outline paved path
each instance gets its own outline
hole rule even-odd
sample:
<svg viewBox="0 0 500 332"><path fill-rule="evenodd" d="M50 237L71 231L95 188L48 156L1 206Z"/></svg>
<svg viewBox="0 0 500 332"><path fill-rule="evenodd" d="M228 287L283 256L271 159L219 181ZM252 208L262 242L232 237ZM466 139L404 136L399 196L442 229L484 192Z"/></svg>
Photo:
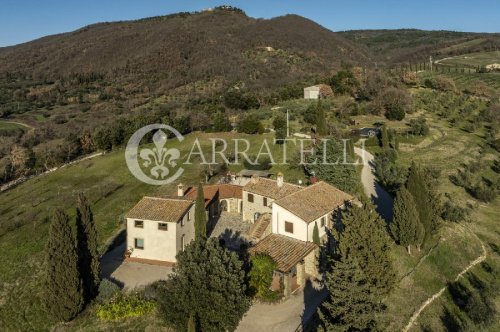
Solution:
<svg viewBox="0 0 500 332"><path fill-rule="evenodd" d="M316 309L327 295L326 289L316 290L310 286L294 295L289 299L281 303L273 304L256 303L252 305L249 311L245 314L236 331L239 332L269 332L273 331L280 332L293 332L304 322L310 319L316 311Z"/></svg>
<svg viewBox="0 0 500 332"><path fill-rule="evenodd" d="M125 250L125 242L104 255L101 259L101 273L102 277L112 280L124 289L132 289L140 286L144 286L158 280L165 279L172 271L171 267L160 266L133 262L123 262L123 254Z"/></svg>
<svg viewBox="0 0 500 332"><path fill-rule="evenodd" d="M365 194L371 199L377 207L377 212L387 221L392 221L393 198L376 181L375 173L374 156L368 151L355 147L355 153L361 157L364 165L362 170L361 179L365 190Z"/></svg>

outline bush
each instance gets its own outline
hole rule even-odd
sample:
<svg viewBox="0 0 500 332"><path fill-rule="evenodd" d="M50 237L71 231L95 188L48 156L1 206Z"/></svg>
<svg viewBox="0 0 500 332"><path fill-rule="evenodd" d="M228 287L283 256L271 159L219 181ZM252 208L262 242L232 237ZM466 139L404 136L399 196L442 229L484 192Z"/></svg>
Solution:
<svg viewBox="0 0 500 332"><path fill-rule="evenodd" d="M472 188L470 189L470 193L476 198L484 202L490 202L494 200L496 198L497 192L496 188L492 186L488 185L481 181L476 185Z"/></svg>
<svg viewBox="0 0 500 332"><path fill-rule="evenodd" d="M271 302L275 301L279 298L279 294L270 290L272 282L274 270L276 269L276 264L270 256L264 255L257 255L252 258L251 262L252 266L249 275L249 284L251 292L257 297L265 301Z"/></svg>
<svg viewBox="0 0 500 332"><path fill-rule="evenodd" d="M429 127L426 122L426 120L424 117L420 117L417 119L412 119L409 124L411 129L410 128L410 132L414 135L422 136L426 136L429 132Z"/></svg>
<svg viewBox="0 0 500 332"><path fill-rule="evenodd" d="M260 134L264 133L264 128L256 115L252 114L251 114L247 116L239 123L238 130L240 132L250 134Z"/></svg>
<svg viewBox="0 0 500 332"><path fill-rule="evenodd" d="M150 300L146 300L137 294L125 295L120 294L120 295L116 297L110 302L99 306L97 310L97 315L101 320L112 321L120 320L131 317L139 317L150 313L154 311L156 307L155 302Z"/></svg>
<svg viewBox="0 0 500 332"><path fill-rule="evenodd" d="M387 119L392 120L398 120L400 121L404 119L407 109L409 109L411 102L410 96L406 90L390 87L379 96L374 102L375 107L379 113L384 113Z"/></svg>
<svg viewBox="0 0 500 332"><path fill-rule="evenodd" d="M446 220L453 222L459 222L467 219L471 211L467 208L461 207L455 204L450 201L446 201L443 206L442 217L445 221Z"/></svg>
<svg viewBox="0 0 500 332"><path fill-rule="evenodd" d="M259 108L260 105L256 97L248 93L243 93L239 90L233 89L235 90L229 90L225 93L224 97L224 104L228 107L234 109L238 109L247 110L253 108Z"/></svg>
<svg viewBox="0 0 500 332"><path fill-rule="evenodd" d="M426 87L438 90L445 91L456 92L456 87L454 81L443 76L439 75L437 77L431 78L425 80L424 84Z"/></svg>
<svg viewBox="0 0 500 332"><path fill-rule="evenodd" d="M95 300L99 303L104 303L112 298L120 292L120 287L111 281L107 279L103 279L100 284L99 287L98 291L98 295Z"/></svg>
<svg viewBox="0 0 500 332"><path fill-rule="evenodd" d="M329 81L330 86L335 94L345 94L354 95L359 87L359 82L351 71L343 70L336 73Z"/></svg>

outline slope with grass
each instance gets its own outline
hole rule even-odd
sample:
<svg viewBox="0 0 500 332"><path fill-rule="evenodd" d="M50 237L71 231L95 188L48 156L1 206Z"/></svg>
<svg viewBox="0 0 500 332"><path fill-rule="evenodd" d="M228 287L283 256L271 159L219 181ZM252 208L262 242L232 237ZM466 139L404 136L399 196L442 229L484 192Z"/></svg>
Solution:
<svg viewBox="0 0 500 332"><path fill-rule="evenodd" d="M439 192L451 195L454 203L460 206L472 206L473 210L470 222L465 225L446 222L438 235L423 250L417 257L406 257L403 248L397 248L395 255L398 269L403 276L396 289L387 300L388 314L381 320L386 321L391 330L401 329L408 324L411 316L415 314L426 301L433 300L415 319L415 324L411 326L411 331L442 330L447 328L446 320L455 319L463 314L447 312L447 318L442 320L445 311L453 307L453 301L447 290L441 291L450 282L455 281L462 271L475 261L479 266L473 268L466 274L475 273L486 274L486 278L492 283L500 268L497 245L500 241L500 228L498 224L500 217L500 198L488 204L477 202L462 188L456 186L450 182L449 176L455 173L458 166L462 163L478 159L480 155L484 158L495 158L498 154L493 150L484 146L484 142L481 136L467 133L432 115L427 114L427 120L444 135L433 135L430 144L401 151L398 158L402 164L409 166L412 160L440 171ZM482 266L478 260L484 258L483 243L487 250L487 262L491 268L490 272L481 272ZM494 302L499 303L498 288L487 295ZM500 322L498 312L493 321Z"/></svg>
<svg viewBox="0 0 500 332"><path fill-rule="evenodd" d="M471 68L484 67L490 64L500 63L500 51L493 51L491 52L486 52L470 53L462 55L450 57L445 58L441 60L437 60L436 63L453 67L457 66L463 68Z"/></svg>

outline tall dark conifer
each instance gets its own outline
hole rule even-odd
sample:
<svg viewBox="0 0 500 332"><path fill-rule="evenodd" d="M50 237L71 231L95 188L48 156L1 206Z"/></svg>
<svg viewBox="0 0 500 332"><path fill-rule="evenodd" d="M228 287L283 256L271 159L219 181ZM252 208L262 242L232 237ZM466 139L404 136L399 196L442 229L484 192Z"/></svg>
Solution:
<svg viewBox="0 0 500 332"><path fill-rule="evenodd" d="M321 245L321 243L319 235L319 229L316 221L314 226L312 238L314 243L319 246Z"/></svg>
<svg viewBox="0 0 500 332"><path fill-rule="evenodd" d="M316 114L316 133L321 136L325 136L329 134L328 131L328 126L326 117L324 107L321 101L322 100L318 100Z"/></svg>
<svg viewBox="0 0 500 332"><path fill-rule="evenodd" d="M196 238L203 237L201 238L206 238L207 234L207 216L205 210L205 203L203 187L201 183L199 183L197 191L197 196L195 204L195 234Z"/></svg>
<svg viewBox="0 0 500 332"><path fill-rule="evenodd" d="M46 272L44 286L43 300L48 313L53 318L60 321L68 321L76 316L82 309L84 304L82 283L78 268L78 257L72 228L70 224L68 216L61 210L57 210L50 225L48 239L45 250L45 266Z"/></svg>
<svg viewBox="0 0 500 332"><path fill-rule="evenodd" d="M424 228L424 242L427 241L437 228L439 213L439 198L432 189L429 181L424 171L413 162L410 168L408 178L406 183L406 187L412 196L419 216L419 219Z"/></svg>
<svg viewBox="0 0 500 332"><path fill-rule="evenodd" d="M345 331L375 329L376 325L375 315L385 309L381 299L391 290L395 282L395 274L389 254L390 243L384 222L376 212L373 205L367 202L363 207L353 207L343 214L341 224L334 233L336 248L330 259L330 267L326 274L326 286L329 291L329 295L318 311L322 324L327 331L334 330Z"/></svg>
<svg viewBox="0 0 500 332"><path fill-rule="evenodd" d="M95 297L97 293L100 281L100 263L98 249L98 239L97 232L89 202L82 192L78 197L78 205L76 211L77 246L77 248L79 259L79 268L83 283L84 297L87 302Z"/></svg>
<svg viewBox="0 0 500 332"><path fill-rule="evenodd" d="M401 187L398 191L394 203L394 208L393 219L390 228L392 234L395 240L401 245L407 247L408 253L411 253L411 245L416 245L419 247L423 240L425 232L419 220L419 216L412 196L405 187Z"/></svg>
<svg viewBox="0 0 500 332"><path fill-rule="evenodd" d="M390 147L389 144L389 138L387 130L387 128L384 124L381 129L381 146L385 149Z"/></svg>

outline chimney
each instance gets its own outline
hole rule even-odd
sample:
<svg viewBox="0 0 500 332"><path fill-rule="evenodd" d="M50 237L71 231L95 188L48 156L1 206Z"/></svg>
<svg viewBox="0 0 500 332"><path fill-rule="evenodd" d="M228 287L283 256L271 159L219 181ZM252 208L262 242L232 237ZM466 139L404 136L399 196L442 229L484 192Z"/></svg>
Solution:
<svg viewBox="0 0 500 332"><path fill-rule="evenodd" d="M251 178L251 183L253 183L253 184L257 183L258 177L256 174L253 174Z"/></svg>
<svg viewBox="0 0 500 332"><path fill-rule="evenodd" d="M284 178L283 173L279 172L277 175L277 185L278 187L282 187L284 183Z"/></svg>
<svg viewBox="0 0 500 332"><path fill-rule="evenodd" d="M183 185L182 183L179 183L177 187L177 195L178 197L182 197L184 196L184 192Z"/></svg>

